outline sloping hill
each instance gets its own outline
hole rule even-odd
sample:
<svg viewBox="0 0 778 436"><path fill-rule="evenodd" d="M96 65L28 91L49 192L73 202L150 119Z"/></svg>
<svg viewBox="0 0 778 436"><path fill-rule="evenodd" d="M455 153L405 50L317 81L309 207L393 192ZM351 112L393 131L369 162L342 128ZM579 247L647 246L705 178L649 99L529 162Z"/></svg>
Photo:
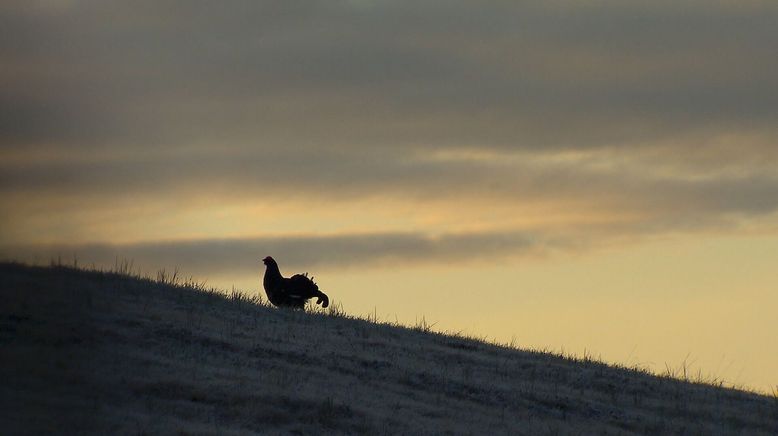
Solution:
<svg viewBox="0 0 778 436"><path fill-rule="evenodd" d="M778 434L778 399L745 392L653 376L639 371L610 367L596 362L565 359L548 354L517 350L466 339L331 315L268 308L238 294L231 296L114 273L91 272L61 267L46 268L0 263L0 417L3 434L135 434L358 433L381 434L708 434Z"/></svg>

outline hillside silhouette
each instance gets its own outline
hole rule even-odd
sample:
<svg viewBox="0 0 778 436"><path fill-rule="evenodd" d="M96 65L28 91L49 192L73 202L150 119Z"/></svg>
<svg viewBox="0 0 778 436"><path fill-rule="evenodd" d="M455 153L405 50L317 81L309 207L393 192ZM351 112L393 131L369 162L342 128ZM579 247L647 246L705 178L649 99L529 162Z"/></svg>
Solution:
<svg viewBox="0 0 778 436"><path fill-rule="evenodd" d="M0 417L4 434L289 434L335 433L362 434L737 434L778 435L778 398L708 384L653 375L641 370L610 366L588 359L570 359L547 353L522 350L462 337L431 332L425 323L409 328L346 317L336 303L313 312L272 308L261 299L237 292L220 293L193 283L183 283L161 271L155 281L132 274L124 265L111 272L88 271L59 266L37 267L3 262L0 267Z"/></svg>

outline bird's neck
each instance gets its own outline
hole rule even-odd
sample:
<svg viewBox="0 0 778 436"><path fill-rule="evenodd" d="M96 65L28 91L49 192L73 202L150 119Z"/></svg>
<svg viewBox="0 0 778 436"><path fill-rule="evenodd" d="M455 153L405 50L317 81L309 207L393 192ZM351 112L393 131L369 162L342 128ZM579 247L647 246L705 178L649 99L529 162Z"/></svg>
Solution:
<svg viewBox="0 0 778 436"><path fill-rule="evenodd" d="M265 282L280 280L282 277L278 266L273 264L268 264L265 272L264 279Z"/></svg>

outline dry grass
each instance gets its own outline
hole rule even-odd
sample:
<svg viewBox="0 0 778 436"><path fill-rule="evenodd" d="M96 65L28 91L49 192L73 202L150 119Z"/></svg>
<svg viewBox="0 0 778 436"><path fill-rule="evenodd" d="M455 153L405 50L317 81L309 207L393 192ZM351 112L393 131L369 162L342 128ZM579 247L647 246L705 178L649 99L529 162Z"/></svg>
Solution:
<svg viewBox="0 0 778 436"><path fill-rule="evenodd" d="M688 361L657 376L643 368L611 367L586 354L577 357L540 350L521 350L513 343L496 344L458 334L439 333L423 318L410 327L379 321L374 313L362 319L347 315L336 301L327 310L300 311L271 309L262 297L234 290L223 292L161 270L155 279L143 277L127 262L117 262L112 271L89 271L56 264L47 268L5 263L0 265L0 391L0 418L4 434L96 433L101 434L313 434L675 434L778 434L778 387L771 397L724 387L720 381L690 373Z"/></svg>

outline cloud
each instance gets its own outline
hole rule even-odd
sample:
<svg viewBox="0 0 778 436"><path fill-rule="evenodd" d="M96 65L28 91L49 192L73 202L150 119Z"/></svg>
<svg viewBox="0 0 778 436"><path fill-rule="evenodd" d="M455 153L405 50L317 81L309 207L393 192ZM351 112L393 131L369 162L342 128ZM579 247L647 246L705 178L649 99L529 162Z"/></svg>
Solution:
<svg viewBox="0 0 778 436"><path fill-rule="evenodd" d="M583 3L574 1L471 2L467 1L236 1L227 6L173 0L168 2L11 2L0 7L0 27L13 38L0 38L0 201L13 206L0 210L0 240L20 242L18 235L43 234L53 242L88 233L89 225L63 217L97 210L104 219L122 220L134 206L171 199L171 216L204 195L218 204L271 204L281 198L302 204L313 200L334 205L381 197L420 206L432 201L449 203L446 210L515 206L522 213L542 202L575 211L630 215L620 233L697 228L765 217L778 210L778 126L777 5L771 2L652 1ZM511 223L502 223L498 232L517 231ZM143 241L144 233L122 238ZM431 229L405 228L423 235ZM547 231L542 226L519 231Z"/></svg>
<svg viewBox="0 0 778 436"><path fill-rule="evenodd" d="M501 202L530 203L537 201L564 201L584 200L596 207L671 215L675 214L768 213L778 209L778 178L772 165L761 168L755 163L733 167L731 171L717 172L728 165L691 167L651 156L640 158L636 154L605 151L569 156L563 153L501 153L471 156L467 153L448 155L410 154L405 150L391 150L355 152L298 149L249 152L212 151L180 155L171 160L149 154L139 157L80 162L69 161L7 166L0 175L0 193L26 192L31 195L41 192L85 198L96 195L97 201L110 201L122 197L134 198L158 191L170 191L185 196L204 192L231 202L236 198L273 201L291 197L300 201L315 199L328 202L337 202L372 196L398 198L416 202L452 197L460 201L475 201L486 198Z"/></svg>
<svg viewBox="0 0 778 436"><path fill-rule="evenodd" d="M338 268L383 265L427 265L436 263L489 262L510 257L542 253L562 245L559 241L545 240L536 235L518 232L427 235L418 233L393 233L263 237L226 239L211 239L123 244L67 244L12 246L0 247L0 256L9 259L44 262L60 257L67 263L75 257L82 264L112 266L113 259L134 261L136 266L147 272L166 266L170 268L177 267L201 277L220 273L243 272L261 268L261 259L270 254L289 268Z"/></svg>
<svg viewBox="0 0 778 436"><path fill-rule="evenodd" d="M141 148L198 142L266 148L303 144L313 147L462 146L522 148L632 146L699 130L732 131L753 127L775 137L778 62L772 50L778 40L778 7L768 2L618 2L583 6L575 2L330 2L235 2L221 9L207 3L171 2L163 6L155 2L134 2L133 6L83 1L53 11L22 5L4 10L3 28L20 37L5 40L0 54L9 71L4 74L2 141L5 147L59 143L74 147L101 147L108 143Z"/></svg>

